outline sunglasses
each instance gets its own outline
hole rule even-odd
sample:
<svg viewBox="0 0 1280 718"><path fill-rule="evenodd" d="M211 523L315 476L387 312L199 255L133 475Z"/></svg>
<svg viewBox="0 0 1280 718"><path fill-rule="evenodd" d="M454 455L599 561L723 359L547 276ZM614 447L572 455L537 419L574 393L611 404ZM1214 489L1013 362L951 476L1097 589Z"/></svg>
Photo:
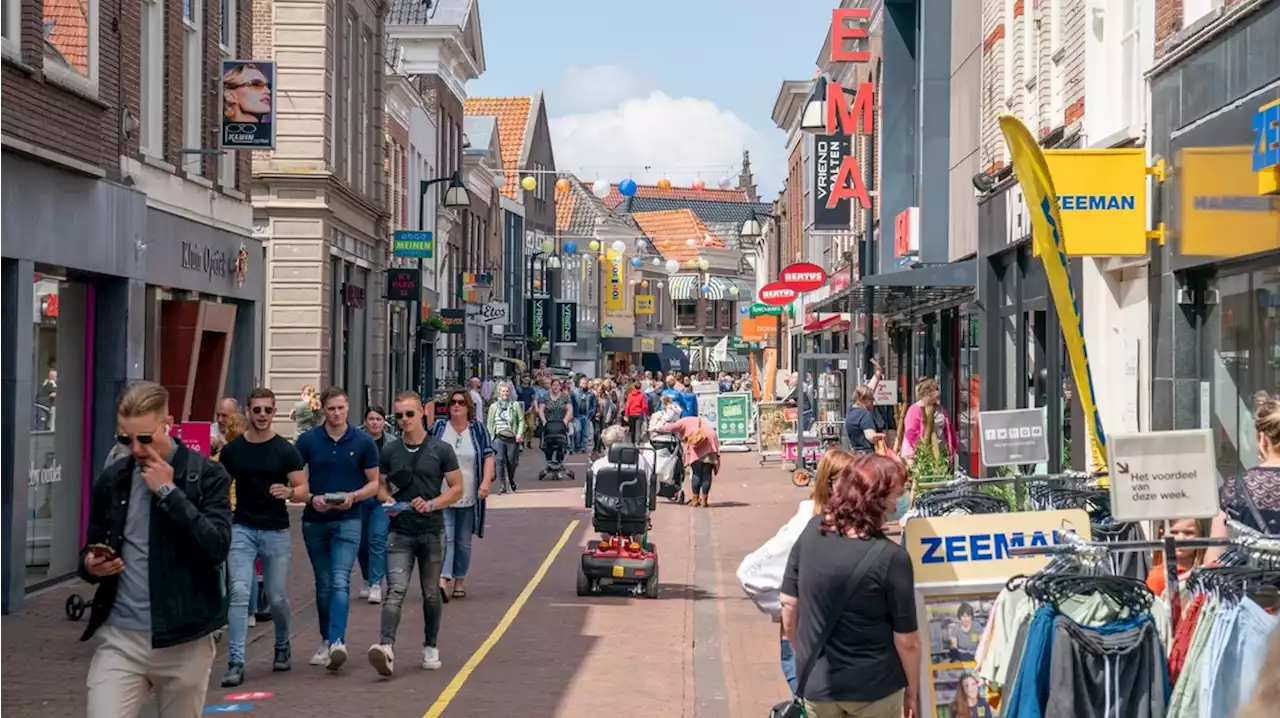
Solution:
<svg viewBox="0 0 1280 718"><path fill-rule="evenodd" d="M123 446L130 446L136 441L139 445L146 446L151 445L155 439L155 435L165 428L161 427L151 434L145 434L132 436L125 433L117 434L116 439L117 443Z"/></svg>
<svg viewBox="0 0 1280 718"><path fill-rule="evenodd" d="M466 406L468 401L464 399L450 399L450 406Z"/></svg>
<svg viewBox="0 0 1280 718"><path fill-rule="evenodd" d="M260 91L266 89L269 85L265 80L257 79L246 82L234 83L226 83L226 87L229 89L237 89L245 87Z"/></svg>
<svg viewBox="0 0 1280 718"><path fill-rule="evenodd" d="M256 406L251 409L253 414L263 414L270 415L275 412L275 407L267 406Z"/></svg>
<svg viewBox="0 0 1280 718"><path fill-rule="evenodd" d="M394 412L394 418L398 421L402 419L413 419L416 415L416 411L410 410L411 411L399 412Z"/></svg>

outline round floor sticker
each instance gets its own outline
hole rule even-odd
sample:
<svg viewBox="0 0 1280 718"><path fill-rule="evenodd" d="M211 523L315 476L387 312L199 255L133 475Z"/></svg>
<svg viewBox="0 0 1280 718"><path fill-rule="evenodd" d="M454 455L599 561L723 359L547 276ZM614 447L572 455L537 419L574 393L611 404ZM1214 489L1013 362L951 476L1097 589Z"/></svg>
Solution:
<svg viewBox="0 0 1280 718"><path fill-rule="evenodd" d="M252 701L262 700L272 698L274 694L271 692L243 692L239 693L232 693L224 695L224 700L229 702Z"/></svg>

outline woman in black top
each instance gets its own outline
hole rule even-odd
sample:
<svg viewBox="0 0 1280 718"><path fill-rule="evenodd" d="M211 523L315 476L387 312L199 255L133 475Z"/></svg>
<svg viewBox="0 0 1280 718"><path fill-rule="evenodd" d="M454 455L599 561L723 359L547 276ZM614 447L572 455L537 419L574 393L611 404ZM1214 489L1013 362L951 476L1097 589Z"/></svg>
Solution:
<svg viewBox="0 0 1280 718"><path fill-rule="evenodd" d="M1228 537L1227 520L1232 520L1265 534L1280 534L1280 399L1256 400L1255 424L1260 463L1237 476L1227 479L1220 488L1220 512L1213 522L1211 532L1212 537ZM1211 548L1206 551L1205 562L1216 561L1225 550L1219 548Z"/></svg>
<svg viewBox="0 0 1280 718"><path fill-rule="evenodd" d="M809 715L840 717L859 715L916 716L921 643L917 621L911 560L905 550L885 537L882 530L887 515L905 491L908 476L904 464L892 458L867 455L857 457L840 475L824 512L813 517L792 548L781 586L783 631L795 648L797 665L802 671L811 652L819 655L807 681L801 675L800 688ZM851 594L848 582L853 571L877 542L884 542L880 553ZM828 621L838 621L825 644L819 645Z"/></svg>
<svg viewBox="0 0 1280 718"><path fill-rule="evenodd" d="M882 378L882 371L879 363L872 359L874 374L870 380L856 389L853 396L852 407L845 420L845 428L853 453L872 453L876 442L885 439L885 427L881 419L874 410L876 390Z"/></svg>

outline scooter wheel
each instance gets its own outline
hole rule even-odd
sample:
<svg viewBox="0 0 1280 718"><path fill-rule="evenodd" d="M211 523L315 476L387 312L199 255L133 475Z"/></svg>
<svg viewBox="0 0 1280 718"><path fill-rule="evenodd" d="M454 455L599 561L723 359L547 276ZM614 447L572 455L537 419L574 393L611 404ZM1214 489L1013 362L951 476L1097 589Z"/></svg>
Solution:
<svg viewBox="0 0 1280 718"><path fill-rule="evenodd" d="M583 597L591 595L593 586L591 579L587 576L583 567L579 564L579 569L577 575L577 583L576 590L577 596Z"/></svg>

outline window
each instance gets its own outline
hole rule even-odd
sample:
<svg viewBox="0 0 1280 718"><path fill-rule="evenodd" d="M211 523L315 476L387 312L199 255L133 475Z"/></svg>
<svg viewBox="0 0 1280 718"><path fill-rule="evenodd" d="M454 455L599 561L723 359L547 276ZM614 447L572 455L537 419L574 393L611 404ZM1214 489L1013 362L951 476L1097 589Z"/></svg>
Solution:
<svg viewBox="0 0 1280 718"><path fill-rule="evenodd" d="M371 195L371 177L373 173L369 171L368 153L370 141L367 131L369 124L369 93L368 89L371 84L368 73L370 45L367 32L361 36L357 61L356 85L358 94L356 119L357 155L357 171L356 188L358 192Z"/></svg>
<svg viewBox="0 0 1280 718"><path fill-rule="evenodd" d="M140 149L143 153L159 158L164 158L163 137L163 118L164 102L163 95L164 73L164 5L158 0L142 0L140 38L141 72L139 134Z"/></svg>
<svg viewBox="0 0 1280 718"><path fill-rule="evenodd" d="M44 42L45 72L53 80L73 83L95 92L98 72L98 0L45 0L43 35ZM21 7L20 0L5 0L4 15L6 22L4 38L16 42L20 27Z"/></svg>
<svg viewBox="0 0 1280 718"><path fill-rule="evenodd" d="M184 57L183 118L183 148L193 150L204 149L202 128L203 96L202 92L204 75L202 68L203 57L202 40L202 0L184 0ZM183 169L190 175L203 175L203 155L193 153L180 155Z"/></svg>
<svg viewBox="0 0 1280 718"><path fill-rule="evenodd" d="M1145 70L1141 48L1141 36L1140 3L1136 0L1124 0L1122 9L1121 26L1121 49L1122 57L1120 106L1122 111L1122 121L1125 127L1139 126L1145 123L1145 110L1144 103L1146 88L1144 74Z"/></svg>
<svg viewBox="0 0 1280 718"><path fill-rule="evenodd" d="M675 302L675 311L676 327L694 327L697 322L697 300L683 300Z"/></svg>
<svg viewBox="0 0 1280 718"><path fill-rule="evenodd" d="M718 325L720 329L732 329L732 313L734 306L733 302L726 300L722 300L717 302Z"/></svg>
<svg viewBox="0 0 1280 718"><path fill-rule="evenodd" d="M225 60L236 59L237 47L236 27L238 20L236 0L220 0L220 42L221 58ZM218 182L223 187L232 189L236 188L239 151L235 150L226 150L219 156L218 171Z"/></svg>
<svg viewBox="0 0 1280 718"><path fill-rule="evenodd" d="M3 0L3 24L2 37L7 50L11 50L15 55L18 51L19 37L19 30L21 22L21 0Z"/></svg>
<svg viewBox="0 0 1280 718"><path fill-rule="evenodd" d="M353 14L346 18L346 25L344 37L345 41L342 63L345 76L345 110L346 126L344 147L345 165L344 176L349 187L354 185L355 170L354 165L358 159L355 150L358 120L356 80L357 64L356 58L355 21Z"/></svg>

